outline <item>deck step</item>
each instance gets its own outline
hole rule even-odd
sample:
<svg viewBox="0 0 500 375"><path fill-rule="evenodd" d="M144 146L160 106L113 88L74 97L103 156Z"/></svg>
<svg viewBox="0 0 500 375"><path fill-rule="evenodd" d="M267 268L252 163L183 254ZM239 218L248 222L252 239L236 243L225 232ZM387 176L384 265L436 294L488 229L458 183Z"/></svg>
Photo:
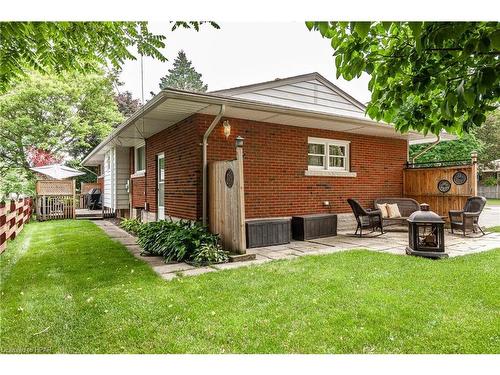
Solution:
<svg viewBox="0 0 500 375"><path fill-rule="evenodd" d="M77 220L103 220L103 217L101 216L93 216L83 215L79 215L74 218Z"/></svg>

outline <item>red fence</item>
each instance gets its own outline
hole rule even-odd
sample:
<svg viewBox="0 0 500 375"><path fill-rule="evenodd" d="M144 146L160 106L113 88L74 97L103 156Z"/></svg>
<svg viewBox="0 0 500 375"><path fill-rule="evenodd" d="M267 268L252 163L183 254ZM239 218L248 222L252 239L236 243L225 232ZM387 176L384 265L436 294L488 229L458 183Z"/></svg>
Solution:
<svg viewBox="0 0 500 375"><path fill-rule="evenodd" d="M16 201L12 200L5 203L0 203L0 254L5 250L7 244L7 240L14 239L23 228L25 223L30 219L32 211L33 202L31 198L27 198Z"/></svg>

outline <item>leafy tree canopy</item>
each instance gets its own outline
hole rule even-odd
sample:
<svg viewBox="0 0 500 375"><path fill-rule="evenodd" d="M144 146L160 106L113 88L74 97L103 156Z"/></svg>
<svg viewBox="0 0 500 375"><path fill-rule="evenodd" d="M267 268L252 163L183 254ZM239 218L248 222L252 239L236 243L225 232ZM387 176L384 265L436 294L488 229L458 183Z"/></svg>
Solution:
<svg viewBox="0 0 500 375"><path fill-rule="evenodd" d="M477 129L476 136L484 145L483 149L479 155L479 160L485 165L491 165L492 161L500 159L500 110L496 110L496 111L489 113L485 122L481 127Z"/></svg>
<svg viewBox="0 0 500 375"><path fill-rule="evenodd" d="M14 85L11 90L0 96L0 171L15 168L22 168L27 171L31 165L30 160L33 149L43 150L57 158L61 156L80 159L98 144L123 119L114 100L113 85L109 77L102 74L83 75L70 73L49 76L33 73Z"/></svg>
<svg viewBox="0 0 500 375"><path fill-rule="evenodd" d="M187 59L185 52L181 50L174 61L172 68L168 70L168 74L164 77L162 77L159 85L160 89L172 88L185 90L199 92L206 92L208 87L203 83L201 74L197 72L193 66L191 61Z"/></svg>
<svg viewBox="0 0 500 375"><path fill-rule="evenodd" d="M449 161L470 160L472 151L477 151L479 155L482 155L484 144L475 135L473 130L471 133L465 134L459 139L455 140L442 142L437 145L426 152L417 159L416 162ZM418 145L410 145L410 161L422 151L430 145L428 144L422 144Z"/></svg>
<svg viewBox="0 0 500 375"><path fill-rule="evenodd" d="M7 200L10 194L14 193L18 195L34 196L35 192L35 181L31 173L27 173L23 168L13 168L0 173L0 202Z"/></svg>
<svg viewBox="0 0 500 375"><path fill-rule="evenodd" d="M330 39L334 52L337 75L349 81L365 72L370 75L369 89L372 93L370 102L367 107L367 114L373 119L393 123L398 131L405 132L411 129L438 134L442 129L459 135L483 124L486 119L485 114L497 107L500 94L500 28L498 22L306 22L307 27L311 30L318 30L322 36Z"/></svg>
<svg viewBox="0 0 500 375"><path fill-rule="evenodd" d="M492 161L500 158L500 110L488 113L485 123L481 127L473 129L467 134L465 134L459 139L440 143L421 156L417 161L421 162L436 161L469 160L472 151L478 151L478 159L481 166L488 166ZM428 146L426 143L422 145L414 145L410 146L410 159L414 157Z"/></svg>
<svg viewBox="0 0 500 375"><path fill-rule="evenodd" d="M130 91L125 91L115 95L115 100L117 104L119 112L125 117L128 117L138 110L141 106L141 103L139 99L134 99Z"/></svg>
<svg viewBox="0 0 500 375"><path fill-rule="evenodd" d="M167 61L159 49L165 48L165 36L151 33L148 28L148 22L1 22L0 27L0 93L5 92L13 81L26 73L34 70L44 73L58 73L68 71L85 73L98 71L103 66L107 66L109 62L116 68L120 67L127 59L137 59L130 51L130 47L135 46L140 55L150 56L162 61ZM172 23L172 30L179 28L194 28L197 32L204 21L178 21ZM209 22L215 29L220 27L213 22Z"/></svg>

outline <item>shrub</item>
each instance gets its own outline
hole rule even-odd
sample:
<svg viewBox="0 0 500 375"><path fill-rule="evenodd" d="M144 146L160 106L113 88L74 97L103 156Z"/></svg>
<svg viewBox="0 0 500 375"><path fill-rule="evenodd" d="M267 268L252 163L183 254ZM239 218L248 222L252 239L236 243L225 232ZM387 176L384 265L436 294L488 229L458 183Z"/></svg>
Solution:
<svg viewBox="0 0 500 375"><path fill-rule="evenodd" d="M205 243L200 246L195 252L192 257L190 263L196 266L200 266L209 264L222 263L228 262L229 258L228 253L224 251L220 245L211 243Z"/></svg>
<svg viewBox="0 0 500 375"><path fill-rule="evenodd" d="M123 219L120 223L120 227L125 230L133 234L138 235L144 225L139 219L135 218L136 219Z"/></svg>
<svg viewBox="0 0 500 375"><path fill-rule="evenodd" d="M482 184L486 186L496 186L498 184L498 180L494 177L493 176L489 176L484 179L483 178Z"/></svg>
<svg viewBox="0 0 500 375"><path fill-rule="evenodd" d="M153 255L158 255L163 256L166 261L186 261L201 264L205 264L210 262L227 261L227 256L220 247L219 242L219 236L211 233L204 227L198 223L185 220L175 221L166 221L161 221L144 224L139 234L138 242L146 253ZM198 261L193 261L198 253ZM201 249L205 249L201 254Z"/></svg>

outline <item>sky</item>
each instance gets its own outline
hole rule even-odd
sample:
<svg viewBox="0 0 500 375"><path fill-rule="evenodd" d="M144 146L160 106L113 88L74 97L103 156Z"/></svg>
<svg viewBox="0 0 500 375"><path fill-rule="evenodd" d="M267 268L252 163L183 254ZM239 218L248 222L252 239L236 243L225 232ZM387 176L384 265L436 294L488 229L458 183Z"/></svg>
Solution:
<svg viewBox="0 0 500 375"><path fill-rule="evenodd" d="M166 22L150 22L150 31L167 35L166 47L162 52L169 60L163 63L148 57L143 57L144 81L144 93L146 102L151 97L150 92L158 93L160 78L168 73L179 50L183 49L197 71L202 74L202 79L208 86L208 91L216 90L288 77L313 72L317 72L363 103L369 101L370 93L367 88L369 77L365 75L351 81L336 80L332 48L328 39L323 39L318 32L310 32L303 22L252 23L248 22L230 23L218 23L222 28L218 30L204 24L199 32L183 29L172 32L170 23ZM141 72L139 59L135 61L128 61L124 64L121 79L125 84L119 91L131 91L136 98L141 98Z"/></svg>

